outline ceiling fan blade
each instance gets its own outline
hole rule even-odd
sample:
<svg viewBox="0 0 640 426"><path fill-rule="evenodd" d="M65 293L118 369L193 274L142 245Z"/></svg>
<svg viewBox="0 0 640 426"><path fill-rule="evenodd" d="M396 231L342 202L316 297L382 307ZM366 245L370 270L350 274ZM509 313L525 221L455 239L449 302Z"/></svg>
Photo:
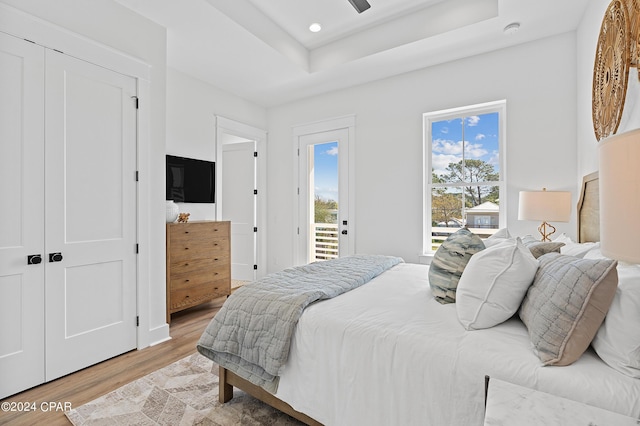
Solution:
<svg viewBox="0 0 640 426"><path fill-rule="evenodd" d="M361 13L366 10L370 8L370 5L367 0L348 0L358 13Z"/></svg>

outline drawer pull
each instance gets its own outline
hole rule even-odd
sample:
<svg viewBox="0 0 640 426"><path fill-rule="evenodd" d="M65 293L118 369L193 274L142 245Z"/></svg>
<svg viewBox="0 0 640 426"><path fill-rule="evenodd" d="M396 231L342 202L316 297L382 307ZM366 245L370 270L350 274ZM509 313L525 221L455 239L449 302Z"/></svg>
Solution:
<svg viewBox="0 0 640 426"><path fill-rule="evenodd" d="M218 258L213 259L216 261L217 261L220 259Z"/></svg>
<svg viewBox="0 0 640 426"><path fill-rule="evenodd" d="M214 275L218 275L220 273L216 272L215 271Z"/></svg>
<svg viewBox="0 0 640 426"><path fill-rule="evenodd" d="M189 263L185 263L184 266L189 266Z"/></svg>
<svg viewBox="0 0 640 426"><path fill-rule="evenodd" d="M189 247L185 247L185 250L189 250Z"/></svg>
<svg viewBox="0 0 640 426"><path fill-rule="evenodd" d="M189 279L185 279L185 282L189 282L190 280Z"/></svg>
<svg viewBox="0 0 640 426"><path fill-rule="evenodd" d="M189 231L185 231L185 234L189 234Z"/></svg>
<svg viewBox="0 0 640 426"><path fill-rule="evenodd" d="M218 287L215 287L214 290L218 290Z"/></svg>

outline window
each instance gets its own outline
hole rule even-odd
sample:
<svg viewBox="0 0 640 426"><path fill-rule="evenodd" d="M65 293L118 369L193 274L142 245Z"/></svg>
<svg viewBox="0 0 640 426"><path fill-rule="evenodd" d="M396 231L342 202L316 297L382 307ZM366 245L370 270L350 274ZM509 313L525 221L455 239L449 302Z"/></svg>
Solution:
<svg viewBox="0 0 640 426"><path fill-rule="evenodd" d="M505 142L506 100L423 114L424 131L425 173L424 210L424 254L433 253L450 234L465 226L484 239L506 225Z"/></svg>

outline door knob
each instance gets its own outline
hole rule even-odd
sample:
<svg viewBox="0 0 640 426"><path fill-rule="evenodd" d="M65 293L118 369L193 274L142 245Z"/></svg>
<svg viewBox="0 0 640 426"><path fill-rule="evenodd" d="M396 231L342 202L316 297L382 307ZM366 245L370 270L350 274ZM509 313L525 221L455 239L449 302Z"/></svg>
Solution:
<svg viewBox="0 0 640 426"><path fill-rule="evenodd" d="M348 233L349 232L345 229L344 231L343 229L341 233L344 235L347 235Z"/></svg>
<svg viewBox="0 0 640 426"><path fill-rule="evenodd" d="M34 264L39 264L42 262L42 258L41 254L35 254L33 255L28 255L27 262L29 265Z"/></svg>
<svg viewBox="0 0 640 426"><path fill-rule="evenodd" d="M49 253L49 262L59 262L63 260L63 258L62 253L58 252L54 253Z"/></svg>

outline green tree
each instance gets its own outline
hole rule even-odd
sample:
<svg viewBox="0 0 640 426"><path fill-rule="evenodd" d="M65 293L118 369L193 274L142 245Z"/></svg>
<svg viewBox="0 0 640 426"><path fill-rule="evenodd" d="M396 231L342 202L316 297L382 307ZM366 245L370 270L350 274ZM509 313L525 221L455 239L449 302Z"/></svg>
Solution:
<svg viewBox="0 0 640 426"><path fill-rule="evenodd" d="M441 178L446 182L458 182L462 181L469 182L480 182L495 181L499 180L499 175L495 170L494 166L482 160L474 159L464 160L464 168L462 160L456 163L450 163L446 169L448 173ZM464 188L466 196L466 203L467 207L473 207L487 201L498 202L499 194L497 186L475 185L469 185Z"/></svg>
<svg viewBox="0 0 640 426"><path fill-rule="evenodd" d="M314 217L315 223L335 223L337 219L331 212L337 210L338 206L337 202L333 200L327 200L323 199L317 194L314 201Z"/></svg>
<svg viewBox="0 0 640 426"><path fill-rule="evenodd" d="M434 192L432 195L432 226L437 226L438 222L443 222L448 226L453 225L453 219L459 219L463 216L461 211L462 205L460 194L444 193L436 194L434 188Z"/></svg>

